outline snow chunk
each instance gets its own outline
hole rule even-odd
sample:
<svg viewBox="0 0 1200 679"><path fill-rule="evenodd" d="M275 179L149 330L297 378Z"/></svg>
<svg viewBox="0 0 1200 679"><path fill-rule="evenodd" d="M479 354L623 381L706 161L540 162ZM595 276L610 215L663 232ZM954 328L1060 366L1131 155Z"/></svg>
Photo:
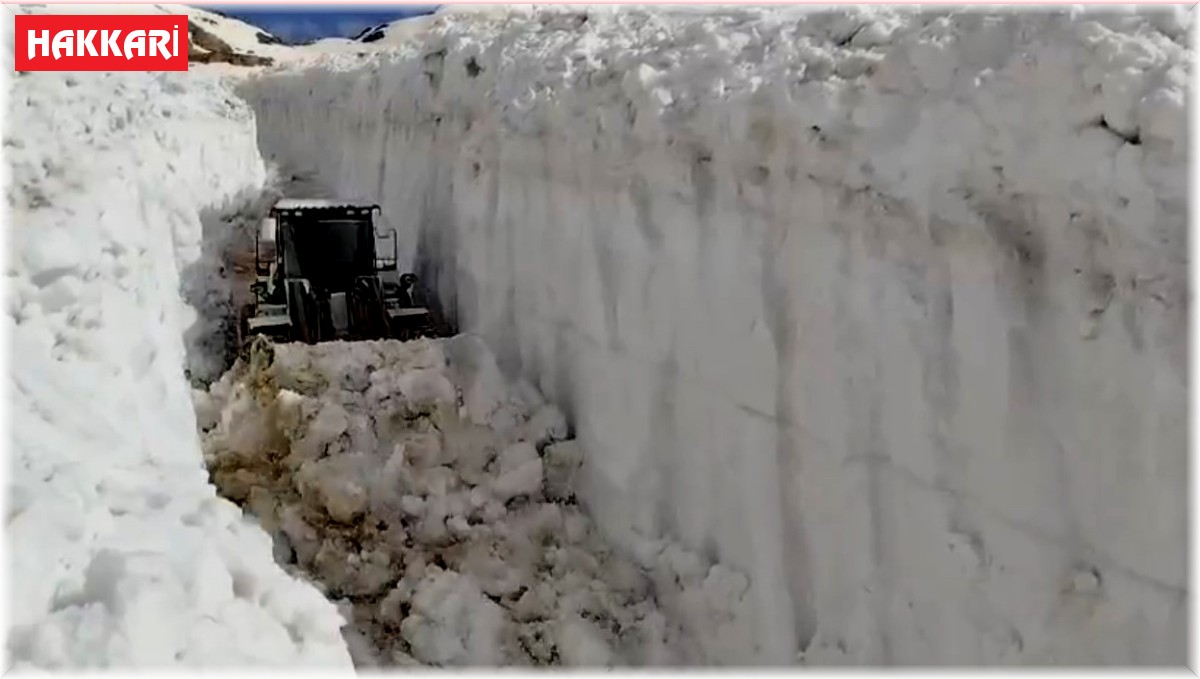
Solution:
<svg viewBox="0 0 1200 679"><path fill-rule="evenodd" d="M433 568L418 584L412 600L413 613L400 624L401 634L410 645L413 657L421 661L441 665L500 665L503 661L507 617L500 607L485 597L471 578Z"/></svg>

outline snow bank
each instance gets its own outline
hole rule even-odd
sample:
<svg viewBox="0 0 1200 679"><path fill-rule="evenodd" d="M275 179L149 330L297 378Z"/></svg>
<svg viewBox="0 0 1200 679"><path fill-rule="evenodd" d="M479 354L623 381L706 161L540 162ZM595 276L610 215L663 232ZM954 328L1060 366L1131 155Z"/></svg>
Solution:
<svg viewBox="0 0 1200 679"><path fill-rule="evenodd" d="M203 463L189 388L183 372L187 357L184 336L201 317L181 300L182 281L206 268L201 241L206 229L220 224L224 205L237 205L243 192L259 190L266 178L251 112L214 79L198 74L48 74L12 75L4 143L11 247L8 265L8 326L14 354L9 395L14 436L6 522L10 573L7 642L10 663L18 667L223 666L286 664L350 669L350 659L338 628L345 622L313 586L286 575L273 561L270 539L232 504L217 497ZM188 335L198 343L209 333Z"/></svg>
<svg viewBox="0 0 1200 679"><path fill-rule="evenodd" d="M435 15L422 39L368 62L331 57L306 72L259 78L244 90L258 112L261 147L277 158L314 170L335 193L377 200L402 232L404 254L462 327L485 337L506 372L525 374L566 410L586 454L584 499L623 546L664 534L747 573L760 649L740 648L760 660L829 663L1183 663L1185 656L1186 101L1190 54L1184 12L914 14L863 10L831 14L745 8L714 14L529 10ZM722 661L713 637L706 659Z"/></svg>
<svg viewBox="0 0 1200 679"><path fill-rule="evenodd" d="M220 491L258 516L275 537L279 560L316 576L331 598L344 603L354 624L355 663L362 667L400 665L658 665L700 662L694 639L721 633L743 637L750 619L742 605L748 579L672 544L648 545L638 561L611 551L575 502L572 479L583 458L577 443L568 439L564 416L528 384L503 380L487 347L475 336L459 336L445 341L328 343L315 346L259 344L199 400L205 452ZM680 624L669 624L660 608L678 609Z"/></svg>

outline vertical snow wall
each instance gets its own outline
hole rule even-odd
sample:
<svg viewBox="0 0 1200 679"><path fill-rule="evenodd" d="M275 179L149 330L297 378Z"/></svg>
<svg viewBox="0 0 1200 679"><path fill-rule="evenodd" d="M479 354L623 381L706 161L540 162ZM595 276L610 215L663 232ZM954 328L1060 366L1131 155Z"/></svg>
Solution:
<svg viewBox="0 0 1200 679"><path fill-rule="evenodd" d="M4 145L10 242L7 305L13 364L9 392L13 438L6 522L9 557L7 667L38 668L297 665L353 669L339 629L343 619L314 587L284 573L273 561L271 539L232 504L217 497L202 458L185 366L202 317L181 299L181 288L205 289L201 276L217 268L204 260L203 238L217 238L222 210L238 205L242 192L260 192L266 179L251 112L214 79L203 74L36 74L11 75Z"/></svg>
<svg viewBox="0 0 1200 679"><path fill-rule="evenodd" d="M745 651L759 661L837 663L1183 663L1186 637L1186 100L1190 52L1180 14L826 14L741 10L716 15L542 10L438 17L415 43L373 60L331 59L305 72L273 74L247 86L264 153L317 175L339 195L379 201L400 233L403 253L462 329L482 333L509 371L526 374L567 411L587 452L586 501L613 537L634 548L642 537L668 534L751 576L761 648Z"/></svg>

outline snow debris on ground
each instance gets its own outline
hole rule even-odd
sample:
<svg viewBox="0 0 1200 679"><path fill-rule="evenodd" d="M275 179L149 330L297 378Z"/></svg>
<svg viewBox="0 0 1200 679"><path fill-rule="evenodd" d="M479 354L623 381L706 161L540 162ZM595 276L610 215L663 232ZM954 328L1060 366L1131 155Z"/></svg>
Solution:
<svg viewBox="0 0 1200 679"><path fill-rule="evenodd" d="M745 577L669 545L649 545L640 563L612 552L576 503L571 478L584 459L561 413L528 384L506 384L485 344L465 335L443 340L270 345L262 342L196 401L206 457L221 494L243 504L275 538L278 558L314 578L332 600L345 602L354 624L347 632L358 666L425 664L442 665L658 665L697 661L690 628L732 622L747 584ZM656 595L668 605L683 606L685 629L671 625L656 604Z"/></svg>

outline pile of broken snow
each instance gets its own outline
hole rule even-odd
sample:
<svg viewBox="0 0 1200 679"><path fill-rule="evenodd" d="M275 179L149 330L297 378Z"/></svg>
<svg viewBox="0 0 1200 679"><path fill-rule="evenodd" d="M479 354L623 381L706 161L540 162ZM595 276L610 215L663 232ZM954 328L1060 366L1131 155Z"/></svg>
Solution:
<svg viewBox="0 0 1200 679"><path fill-rule="evenodd" d="M644 665L701 661L689 639L695 630L669 624L658 604L689 608L692 626L730 621L747 579L721 568L703 568L698 558L669 545L650 546L638 561L612 552L575 501L574 486L584 453L568 435L565 417L527 382L506 383L484 343L472 335L444 340L330 343L313 346L256 344L247 363L242 361L196 400L206 456L220 492L244 505L275 538L277 559L317 581L331 599L340 602L353 624L346 634L358 665Z"/></svg>

